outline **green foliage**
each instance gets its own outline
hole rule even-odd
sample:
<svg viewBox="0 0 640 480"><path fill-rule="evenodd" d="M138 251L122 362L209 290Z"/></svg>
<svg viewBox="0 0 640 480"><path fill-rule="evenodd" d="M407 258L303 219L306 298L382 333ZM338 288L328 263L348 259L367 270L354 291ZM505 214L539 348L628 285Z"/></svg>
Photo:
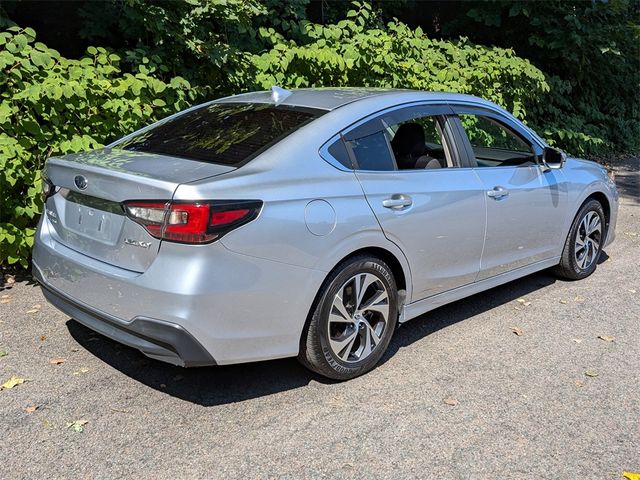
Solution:
<svg viewBox="0 0 640 480"><path fill-rule="evenodd" d="M465 1L467 16L461 15L445 25L445 30L451 34L462 31L483 44L514 45L518 55L528 59L547 74L551 90L530 110L532 123L548 140L573 153L581 155L598 154L605 150L640 151L640 107L637 93L640 86L640 3L633 0L587 1L571 0L536 2L517 2L505 0L490 0L483 2Z"/></svg>
<svg viewBox="0 0 640 480"><path fill-rule="evenodd" d="M215 95L222 96L246 89L251 66L250 57L251 52L260 50L272 38L280 39L283 34L295 37L300 35L299 22L304 15L305 0L286 2L271 0L194 0L151 3L145 0L112 0L97 2L86 2L80 12L85 21L79 35L97 43L109 42L116 34L122 46L123 57L129 65L138 65L141 58L162 57L161 75L180 75L199 87L199 97Z"/></svg>
<svg viewBox="0 0 640 480"><path fill-rule="evenodd" d="M0 168L0 190L2 194L0 225L0 263L19 263L26 267L32 244L35 224L42 207L40 196L40 171L44 162L49 156L94 149L142 126L188 106L194 98L188 82L177 76L167 83L154 77L155 68L143 57L136 74L122 73L119 67L120 57L101 47L89 47L86 56L78 60L65 59L57 52L36 41L33 29L13 26L0 33Z"/></svg>
<svg viewBox="0 0 640 480"><path fill-rule="evenodd" d="M405 88L466 93L478 95L502 105L521 118L526 117L525 99L538 96L549 89L543 73L526 60L517 57L511 49L491 48L474 45L464 38L454 42L428 39L419 27L414 30L396 20L384 26L377 25L369 4L359 4L359 9L347 12L347 18L334 25L306 24L306 31L309 41L301 45L291 42L278 43L270 51L253 57L256 73L255 81L258 88L268 88L272 85L291 87L349 86Z"/></svg>

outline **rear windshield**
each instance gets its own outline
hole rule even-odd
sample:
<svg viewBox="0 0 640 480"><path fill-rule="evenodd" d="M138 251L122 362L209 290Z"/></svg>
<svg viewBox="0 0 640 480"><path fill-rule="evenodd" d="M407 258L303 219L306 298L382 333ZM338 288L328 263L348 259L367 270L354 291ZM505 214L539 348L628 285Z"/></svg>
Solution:
<svg viewBox="0 0 640 480"><path fill-rule="evenodd" d="M129 139L114 148L152 153L232 166L241 166L271 146L299 128L322 115L326 111L301 107L277 106L269 104L235 103L214 103L178 116Z"/></svg>

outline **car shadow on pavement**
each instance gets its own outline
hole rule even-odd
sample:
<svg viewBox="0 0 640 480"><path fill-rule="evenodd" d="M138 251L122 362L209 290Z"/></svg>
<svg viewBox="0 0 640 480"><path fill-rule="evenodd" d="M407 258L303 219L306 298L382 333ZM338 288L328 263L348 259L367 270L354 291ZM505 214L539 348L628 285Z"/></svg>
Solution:
<svg viewBox="0 0 640 480"><path fill-rule="evenodd" d="M448 304L426 313L400 326L395 334L381 363L385 362L389 359L399 350L435 332L446 328L457 323L528 295L535 291L553 284L560 280L550 272L542 271L528 276L479 293L455 302ZM603 251L603 255L607 258Z"/></svg>
<svg viewBox="0 0 640 480"><path fill-rule="evenodd" d="M205 406L221 405L269 395L306 386L313 381L329 385L334 382L308 371L293 358L227 366L204 367L185 369L147 358L138 351L111 340L70 319L66 324L70 333L78 343L104 362L142 384L180 399ZM560 281L548 271L543 271L441 307L404 324L397 330L381 363L387 362L399 350L437 331L522 297ZM608 257L604 252L599 262L605 261Z"/></svg>
<svg viewBox="0 0 640 480"><path fill-rule="evenodd" d="M66 324L70 333L79 344L101 360L133 379L155 389L184 400L205 406L211 406L232 403L299 388L309 384L313 379L323 383L324 379L308 371L293 358L224 366L183 368L148 358L137 350L116 342L93 331L71 318Z"/></svg>

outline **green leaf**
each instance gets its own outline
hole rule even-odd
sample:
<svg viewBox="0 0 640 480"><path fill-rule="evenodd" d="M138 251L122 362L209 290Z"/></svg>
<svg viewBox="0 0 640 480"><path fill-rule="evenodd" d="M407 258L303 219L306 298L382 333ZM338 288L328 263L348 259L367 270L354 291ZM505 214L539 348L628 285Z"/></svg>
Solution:
<svg viewBox="0 0 640 480"><path fill-rule="evenodd" d="M86 420L74 420L76 421L66 423L66 428L78 433L82 433L84 430L84 426L89 422Z"/></svg>

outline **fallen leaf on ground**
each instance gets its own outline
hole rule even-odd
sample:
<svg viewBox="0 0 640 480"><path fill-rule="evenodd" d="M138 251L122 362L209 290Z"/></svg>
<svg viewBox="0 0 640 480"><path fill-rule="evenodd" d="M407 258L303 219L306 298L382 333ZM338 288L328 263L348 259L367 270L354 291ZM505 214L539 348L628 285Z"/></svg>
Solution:
<svg viewBox="0 0 640 480"><path fill-rule="evenodd" d="M39 312L41 308L41 305L39 304L36 304L32 305L31 309L26 312L26 313L30 314Z"/></svg>
<svg viewBox="0 0 640 480"><path fill-rule="evenodd" d="M9 286L14 284L15 283L15 279L14 275L10 275L8 274L4 276L4 282L5 286Z"/></svg>
<svg viewBox="0 0 640 480"><path fill-rule="evenodd" d="M531 302L526 300L525 298L521 298L517 299L517 302L523 305L523 306L527 306L531 305Z"/></svg>
<svg viewBox="0 0 640 480"><path fill-rule="evenodd" d="M33 413L40 407L36 405L33 406L30 406L25 408L24 410L29 414Z"/></svg>
<svg viewBox="0 0 640 480"><path fill-rule="evenodd" d="M629 289L629 292L635 294L636 292L636 290L634 289Z"/></svg>
<svg viewBox="0 0 640 480"><path fill-rule="evenodd" d="M0 296L0 299L6 299L10 298L10 296L5 294L5 295Z"/></svg>
<svg viewBox="0 0 640 480"><path fill-rule="evenodd" d="M520 328L516 327L511 327L513 333L518 336L522 336L523 335L523 331Z"/></svg>
<svg viewBox="0 0 640 480"><path fill-rule="evenodd" d="M584 387L585 384L584 381L578 380L576 380L575 383L576 386L580 388L583 387Z"/></svg>
<svg viewBox="0 0 640 480"><path fill-rule="evenodd" d="M73 352L78 352L79 350L79 348L71 348L70 351Z"/></svg>
<svg viewBox="0 0 640 480"><path fill-rule="evenodd" d="M576 343L581 343L582 341L582 339L574 338L575 339L571 339Z"/></svg>
<svg viewBox="0 0 640 480"><path fill-rule="evenodd" d="M4 350L0 350L0 357L3 357L8 355L8 352Z"/></svg>
<svg viewBox="0 0 640 480"><path fill-rule="evenodd" d="M592 370L588 370L584 372L587 377L591 377L593 378L598 377L599 374L596 372Z"/></svg>
<svg viewBox="0 0 640 480"><path fill-rule="evenodd" d="M612 342L616 339L615 338L611 336L601 335L597 338L607 342Z"/></svg>
<svg viewBox="0 0 640 480"><path fill-rule="evenodd" d="M624 477L628 480L640 480L640 473L624 472L623 473L623 477Z"/></svg>
<svg viewBox="0 0 640 480"><path fill-rule="evenodd" d="M58 365L63 364L66 360L67 359L56 357L49 359L49 363L54 365Z"/></svg>
<svg viewBox="0 0 640 480"><path fill-rule="evenodd" d="M90 370L89 369L85 367L83 367L78 370L80 371L73 372L74 375L78 375L86 373Z"/></svg>
<svg viewBox="0 0 640 480"><path fill-rule="evenodd" d="M46 336L42 335L41 337L40 335L40 341L43 342L46 340Z"/></svg>
<svg viewBox="0 0 640 480"><path fill-rule="evenodd" d="M11 389L18 385L25 383L27 380L23 378L12 376L12 377L1 385L0 386L0 390L7 389Z"/></svg>
<svg viewBox="0 0 640 480"><path fill-rule="evenodd" d="M561 299L559 302L562 304L567 304L568 302L567 300Z"/></svg>
<svg viewBox="0 0 640 480"><path fill-rule="evenodd" d="M55 426L52 422L47 419L46 418L43 422L43 426L48 429L53 429Z"/></svg>
<svg viewBox="0 0 640 480"><path fill-rule="evenodd" d="M574 299L575 302L580 303L584 302L585 300L585 298L584 297L576 296Z"/></svg>
<svg viewBox="0 0 640 480"><path fill-rule="evenodd" d="M10 303L11 299L9 298L4 298L0 300L0 304L5 304Z"/></svg>
<svg viewBox="0 0 640 480"><path fill-rule="evenodd" d="M84 425L85 425L89 422L85 420L77 420L75 421L66 423L66 428L74 431L80 433L82 433L84 429Z"/></svg>
<svg viewBox="0 0 640 480"><path fill-rule="evenodd" d="M450 406L455 406L459 404L459 403L456 399L452 398L448 398L444 400L444 403Z"/></svg>

